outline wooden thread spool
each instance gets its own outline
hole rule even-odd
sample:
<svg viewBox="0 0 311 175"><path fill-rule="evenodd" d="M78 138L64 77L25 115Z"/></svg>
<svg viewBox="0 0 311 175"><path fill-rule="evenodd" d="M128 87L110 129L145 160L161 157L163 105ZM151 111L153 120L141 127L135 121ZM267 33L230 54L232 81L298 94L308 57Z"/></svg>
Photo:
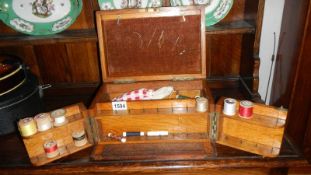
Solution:
<svg viewBox="0 0 311 175"><path fill-rule="evenodd" d="M37 129L36 124L33 118L29 117L27 118L26 118L19 120L18 125L18 127L22 137L28 137L33 135L37 133Z"/></svg>
<svg viewBox="0 0 311 175"><path fill-rule="evenodd" d="M52 129L52 121L50 117L50 114L46 113L42 113L37 115L34 117L35 122L36 120L38 131L40 131L41 132L49 130L51 127Z"/></svg>
<svg viewBox="0 0 311 175"><path fill-rule="evenodd" d="M253 114L253 106L254 106L252 102L250 101L245 100L240 102L239 111L239 116L242 118L248 119L252 118Z"/></svg>
<svg viewBox="0 0 311 175"><path fill-rule="evenodd" d="M83 130L79 131L76 131L72 133L72 136L75 146L79 147L83 146L88 142L86 136L85 131Z"/></svg>
<svg viewBox="0 0 311 175"><path fill-rule="evenodd" d="M224 98L224 106L223 113L226 115L230 116L234 116L236 113L236 102L238 102L234 99L230 98L226 98L225 100Z"/></svg>
<svg viewBox="0 0 311 175"><path fill-rule="evenodd" d="M54 121L54 126L58 127L63 125L67 123L66 115L65 117L66 111L63 109L58 109L53 111L52 110L51 115Z"/></svg>
<svg viewBox="0 0 311 175"><path fill-rule="evenodd" d="M59 155L59 151L58 149L57 142L53 140L48 140L50 141L46 141L43 146L44 146L44 150L46 154L47 157L49 158L53 158Z"/></svg>
<svg viewBox="0 0 311 175"><path fill-rule="evenodd" d="M206 112L208 108L208 99L204 97L200 97L196 98L196 111L199 112Z"/></svg>

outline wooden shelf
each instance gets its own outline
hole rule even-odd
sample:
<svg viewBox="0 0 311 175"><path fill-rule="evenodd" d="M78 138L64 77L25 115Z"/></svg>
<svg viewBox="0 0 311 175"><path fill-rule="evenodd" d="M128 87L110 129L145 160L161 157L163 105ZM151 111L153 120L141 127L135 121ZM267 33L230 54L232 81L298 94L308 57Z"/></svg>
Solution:
<svg viewBox="0 0 311 175"><path fill-rule="evenodd" d="M57 43L76 42L81 42L81 41L85 42L89 41L93 42L97 42L97 35L95 29L89 29L87 30L77 30L67 31L57 34L53 35L41 36L34 36L22 34L8 35L0 35L0 47L12 46L21 45L34 45L53 44Z"/></svg>
<svg viewBox="0 0 311 175"><path fill-rule="evenodd" d="M217 24L212 26L206 27L206 34L236 34L251 33L255 33L255 26L254 26L249 23L245 21L236 21L234 22L229 23Z"/></svg>
<svg viewBox="0 0 311 175"><path fill-rule="evenodd" d="M57 34L53 35L41 36L34 36L21 34L13 35L0 35L1 40L0 41L0 47L8 46L25 45L33 45L52 44L59 43L74 42L78 42L82 41L85 42L89 41L93 42L97 42L97 35L95 29L89 29L87 30L81 30L67 31ZM255 27L245 21L238 21L230 23L222 24L217 24L213 26L206 27L206 34L223 34L246 33L255 33Z"/></svg>
<svg viewBox="0 0 311 175"><path fill-rule="evenodd" d="M33 45L52 44L58 43L77 42L97 42L97 35L95 29L88 29L86 30L77 30L67 31L57 34L53 35L41 36L34 36L22 34L6 35L0 35L0 47L11 46ZM229 23L221 24L217 24L213 26L206 27L206 34L232 34L251 33L255 33L255 26L252 25L245 21L237 21Z"/></svg>

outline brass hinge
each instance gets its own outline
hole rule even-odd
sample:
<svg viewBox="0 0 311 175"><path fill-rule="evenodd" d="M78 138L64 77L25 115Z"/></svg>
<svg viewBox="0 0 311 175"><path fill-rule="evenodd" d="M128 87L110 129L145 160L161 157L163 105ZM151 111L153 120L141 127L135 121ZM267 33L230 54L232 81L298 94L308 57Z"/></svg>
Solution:
<svg viewBox="0 0 311 175"><path fill-rule="evenodd" d="M210 138L212 141L216 141L218 137L218 129L219 117L219 113L217 113L213 112L209 114L210 118L210 135L209 133Z"/></svg>
<svg viewBox="0 0 311 175"><path fill-rule="evenodd" d="M186 81L195 80L195 78L193 77L175 77L171 80L176 81Z"/></svg>
<svg viewBox="0 0 311 175"><path fill-rule="evenodd" d="M88 130L90 133L89 137L90 136L92 135L92 141L93 143L91 144L95 144L98 143L99 139L100 141L98 130L98 126L95 118L94 117L91 117L87 118L89 124L89 128Z"/></svg>
<svg viewBox="0 0 311 175"><path fill-rule="evenodd" d="M122 79L120 80L114 80L113 83L116 84L127 84L134 83L137 81L133 79Z"/></svg>

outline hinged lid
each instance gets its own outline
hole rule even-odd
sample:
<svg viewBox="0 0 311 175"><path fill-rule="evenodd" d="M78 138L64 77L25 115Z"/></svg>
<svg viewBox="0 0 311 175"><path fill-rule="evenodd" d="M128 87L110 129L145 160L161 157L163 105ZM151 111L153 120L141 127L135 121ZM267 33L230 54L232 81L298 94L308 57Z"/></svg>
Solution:
<svg viewBox="0 0 311 175"><path fill-rule="evenodd" d="M137 81L160 80L171 80L183 77L206 78L205 46L204 8L197 6L195 7L166 7L155 9L135 9L107 11L98 11L96 15L99 42L102 73L103 81L108 82L115 82L118 80L128 79Z"/></svg>

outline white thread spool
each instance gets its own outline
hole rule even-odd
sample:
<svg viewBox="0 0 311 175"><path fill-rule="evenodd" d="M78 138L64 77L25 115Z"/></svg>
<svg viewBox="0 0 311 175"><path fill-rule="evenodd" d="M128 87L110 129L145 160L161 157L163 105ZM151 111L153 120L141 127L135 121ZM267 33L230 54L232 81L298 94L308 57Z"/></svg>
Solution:
<svg viewBox="0 0 311 175"><path fill-rule="evenodd" d="M63 109L58 109L53 111L52 110L51 115L54 120L54 126L59 127L57 126L61 126L67 123L66 116L65 117L66 111Z"/></svg>
<svg viewBox="0 0 311 175"><path fill-rule="evenodd" d="M72 134L73 139L75 146L80 147L85 145L85 143L86 145L88 141L87 140L86 135L84 130L79 130L81 131L74 131Z"/></svg>
<svg viewBox="0 0 311 175"><path fill-rule="evenodd" d="M208 108L208 99L204 97L200 97L196 98L196 111L199 112L206 112Z"/></svg>
<svg viewBox="0 0 311 175"><path fill-rule="evenodd" d="M224 100L224 107L223 112L225 115L232 116L236 114L236 105L237 101L235 99L231 98L227 98L225 99Z"/></svg>
<svg viewBox="0 0 311 175"><path fill-rule="evenodd" d="M34 119L36 122L38 130L39 131L41 132L49 130L51 127L52 129L52 121L50 117L50 114L46 113L42 113L37 115L34 117Z"/></svg>

